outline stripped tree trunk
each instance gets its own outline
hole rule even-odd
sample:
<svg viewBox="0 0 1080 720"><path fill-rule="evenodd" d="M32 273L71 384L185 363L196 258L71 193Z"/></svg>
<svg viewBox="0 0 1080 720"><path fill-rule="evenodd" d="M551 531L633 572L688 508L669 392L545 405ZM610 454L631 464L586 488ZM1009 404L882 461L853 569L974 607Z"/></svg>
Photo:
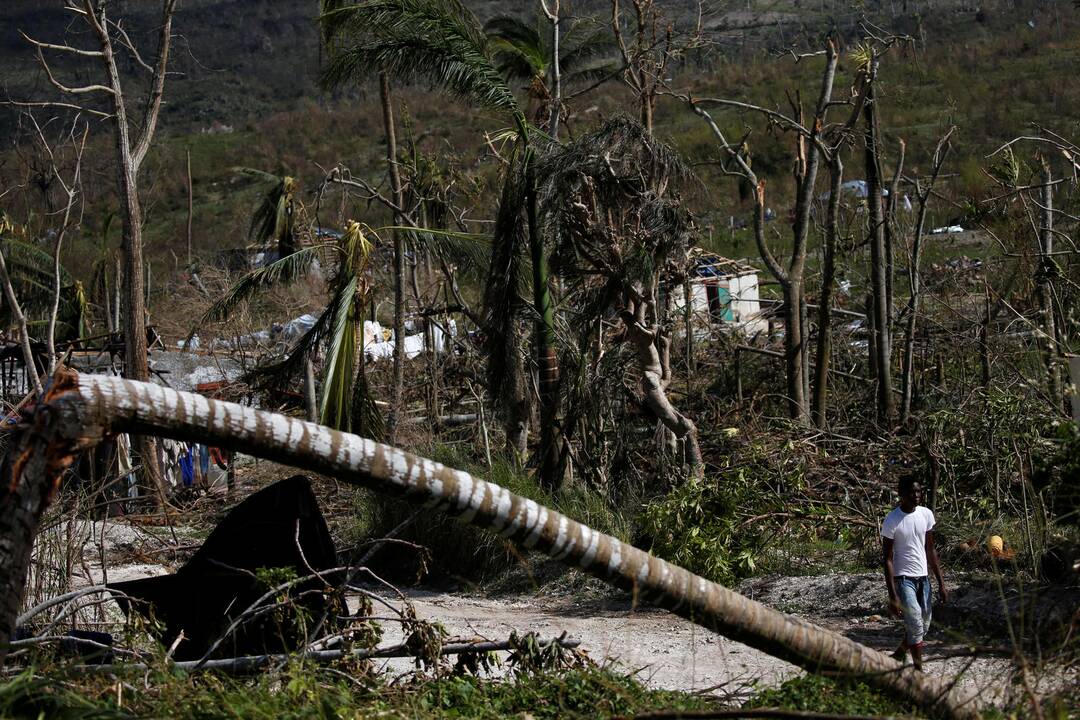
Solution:
<svg viewBox="0 0 1080 720"><path fill-rule="evenodd" d="M677 409L669 400L666 391L671 379L669 360L670 338L662 338L659 323L649 327L649 303L641 299L643 292L624 293L624 310L619 314L635 352L641 373L641 386L646 406L654 413L674 439L684 447L682 461L695 476L702 476L704 468L696 426L692 420Z"/></svg>
<svg viewBox="0 0 1080 720"><path fill-rule="evenodd" d="M728 637L812 671L857 674L870 683L916 703L926 711L958 720L978 718L976 702L955 686L901 664L842 635L772 609L584 525L495 484L384 444L293 418L150 384L107 376L78 375L63 369L47 392L48 404L16 432L0 484L0 508L19 510L18 519L9 512L0 513L5 533L0 540L0 588L6 591L0 627L0 660L5 653L26 572L32 535L53 485L73 458L73 449L91 447L111 432L152 433L229 448L429 504L465 522L495 532L516 543L572 565Z"/></svg>
<svg viewBox="0 0 1080 720"><path fill-rule="evenodd" d="M403 406L405 345L404 319L405 311L405 250L403 237L400 231L395 230L393 236L394 258L394 311L393 322L395 339L394 350L391 406L386 429L386 436L391 445L396 443L396 429ZM384 71L379 76L381 101L386 141L387 163L394 204L401 210L403 204L402 184L398 165L396 135L391 92L388 76ZM394 211L394 226L401 225L400 211Z"/></svg>
<svg viewBox="0 0 1080 720"><path fill-rule="evenodd" d="M824 429L827 425L827 408L829 388L829 371L831 360L832 329L831 325L832 295L835 276L835 256L838 232L840 199L843 171L843 166L838 152L833 154L830 165L830 186L824 242L824 253L818 315L818 332L816 352L815 379L812 403L812 413L815 426Z"/></svg>
<svg viewBox="0 0 1080 720"><path fill-rule="evenodd" d="M1039 244L1039 265L1036 276L1036 285L1043 337L1041 344L1046 373L1048 392L1056 411L1061 411L1063 394L1062 374L1058 360L1060 354L1058 346L1058 337L1054 307L1054 292L1052 282L1056 269L1053 257L1053 247L1054 233L1053 181L1049 164L1044 159L1042 177L1041 220L1038 240Z"/></svg>
<svg viewBox="0 0 1080 720"><path fill-rule="evenodd" d="M111 21L106 17L106 3L82 1L82 17L97 37L100 45L99 57L106 77L111 104L118 192L121 206L124 276L123 331L125 344L124 373L126 377L142 381L149 380L144 273L142 254L142 212L139 194L139 172L153 141L162 102L172 36L171 27L177 0L165 0L162 8L158 50L145 107L142 112L137 136L133 137L122 83L116 60ZM164 484L153 438L134 437L134 447L139 457L144 482L159 506L164 504Z"/></svg>
<svg viewBox="0 0 1080 720"><path fill-rule="evenodd" d="M875 86L878 62L874 59L870 72L867 90L867 100L864 106L865 128L865 158L871 258L871 305L873 324L873 336L871 364L875 371L877 395L877 413L879 423L886 428L891 424L894 412L891 365L891 339L889 309L891 302L888 296L888 262L885 239L885 222L882 198L881 146L877 115Z"/></svg>
<svg viewBox="0 0 1080 720"><path fill-rule="evenodd" d="M903 369L901 388L901 407L900 418L901 424L906 424L911 414L914 389L914 346L921 299L921 256L928 202L941 169L951 149L949 141L955 128L951 128L942 136L935 149L931 175L925 190L917 178L915 182L916 199L918 204L918 211L909 261L909 299L906 311L907 317L904 340Z"/></svg>

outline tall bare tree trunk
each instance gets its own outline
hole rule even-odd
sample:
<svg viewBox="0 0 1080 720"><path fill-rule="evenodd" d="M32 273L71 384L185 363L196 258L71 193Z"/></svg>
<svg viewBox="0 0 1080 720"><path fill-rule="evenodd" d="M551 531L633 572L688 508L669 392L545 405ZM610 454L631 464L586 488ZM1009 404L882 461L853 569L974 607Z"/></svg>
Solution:
<svg viewBox="0 0 1080 720"><path fill-rule="evenodd" d="M921 300L921 263L922 243L925 230L925 222L929 193L924 196L920 191L918 201L919 206L909 265L909 298L904 339L903 371L901 389L901 401L900 422L905 425L911 416L914 382L914 345ZM919 192L919 187L917 183L915 191Z"/></svg>
<svg viewBox="0 0 1080 720"><path fill-rule="evenodd" d="M1053 178L1049 163L1043 158L1041 212L1041 227L1039 233L1039 265L1036 278L1036 285L1042 329L1044 336L1042 343L1048 390L1056 410L1063 410L1063 389L1061 368L1058 360L1060 356L1054 306L1054 292L1052 280L1056 272L1056 265L1053 258L1054 234Z"/></svg>
<svg viewBox="0 0 1080 720"><path fill-rule="evenodd" d="M885 222L882 199L881 148L876 102L875 84L877 75L877 61L873 60L868 80L867 97L864 107L865 133L865 158L871 257L871 289L874 339L872 364L876 372L877 408L878 421L884 428L891 424L894 414L892 382L890 318L888 312L890 305L888 294L888 262L885 239Z"/></svg>
<svg viewBox="0 0 1080 720"><path fill-rule="evenodd" d="M941 169L951 149L949 141L955 128L951 128L938 142L934 152L932 171L925 191L917 178L915 188L918 210L909 262L909 298L904 339L903 372L901 390L901 404L900 423L906 424L911 414L914 385L914 346L921 299L921 256L928 202Z"/></svg>
<svg viewBox="0 0 1080 720"><path fill-rule="evenodd" d="M666 390L670 382L670 338L661 338L660 324L650 322L650 303L644 301L636 302L631 296L648 297L649 293L640 290L635 293L624 293L623 308L620 317L636 352L638 364L642 374L641 386L646 406L654 413L674 439L684 447L682 461L692 474L700 477L704 470L696 425L670 402Z"/></svg>
<svg viewBox="0 0 1080 720"><path fill-rule="evenodd" d="M803 372L804 368L803 355L805 351L805 333L802 321L803 281L801 277L796 280L790 279L782 285L785 316L785 364L787 384L787 398L789 410L789 417L804 425L809 424L809 416L804 389Z"/></svg>
<svg viewBox="0 0 1080 720"><path fill-rule="evenodd" d="M835 275L835 257L838 233L840 198L842 187L843 165L838 153L835 153L830 164L830 192L827 211L825 232L821 287L818 312L818 331L815 364L815 378L812 411L815 426L823 429L827 427L827 409L829 390L829 371L831 364L832 329L831 325L832 297Z"/></svg>
<svg viewBox="0 0 1080 720"><path fill-rule="evenodd" d="M553 140L558 141L560 126L562 99L561 68L560 64L561 18L560 0L551 0L550 8L546 0L542 0L542 7L552 26L552 55L550 67L550 80L552 88L551 93L548 131Z"/></svg>
<svg viewBox="0 0 1080 720"><path fill-rule="evenodd" d="M188 148L187 154L188 166L188 267L191 267L191 222L194 218L194 188L191 181L191 148Z"/></svg>
<svg viewBox="0 0 1080 720"><path fill-rule="evenodd" d="M206 443L293 465L420 502L585 571L720 634L815 672L835 672L862 677L866 682L912 701L925 711L956 720L975 720L979 708L970 696L955 685L905 666L840 634L774 610L496 485L437 463L373 441L299 420L153 385L110 377L64 372L49 393L48 411L36 414L33 428L22 428L13 439L20 463L6 462L0 484L0 507L15 502L14 492L29 493L29 508L19 526L1 527L12 534L0 536L0 589L7 591L0 613L0 661L6 651L29 559L29 544L51 487L70 462L75 447L92 447L110 432L147 432ZM7 513L0 513L2 523L11 523Z"/></svg>
<svg viewBox="0 0 1080 720"><path fill-rule="evenodd" d="M405 314L405 255L404 240L400 231L394 230L394 322L395 345L394 353L391 408L387 421L387 437L390 444L395 444L399 417L403 407L405 344L404 318ZM398 159L395 124L393 112L391 90L387 73L381 72L379 76L381 102L387 150L387 163L394 203L398 209L402 209L403 197ZM394 211L394 226L400 226L402 221L400 212Z"/></svg>

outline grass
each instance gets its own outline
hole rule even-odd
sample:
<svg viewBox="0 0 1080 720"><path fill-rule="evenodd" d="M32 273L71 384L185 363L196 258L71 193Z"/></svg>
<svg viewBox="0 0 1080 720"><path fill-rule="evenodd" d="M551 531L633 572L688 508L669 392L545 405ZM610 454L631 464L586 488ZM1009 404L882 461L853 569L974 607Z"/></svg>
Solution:
<svg viewBox="0 0 1080 720"><path fill-rule="evenodd" d="M911 716L915 714L914 707L901 702L856 680L831 679L813 675L803 675L787 681L778 688L761 690L745 707L780 707L791 710L854 715Z"/></svg>
<svg viewBox="0 0 1080 720"><path fill-rule="evenodd" d="M62 720L92 720L179 717L207 720L247 718L340 720L369 717L400 718L475 718L483 720L511 717L554 718L609 718L656 710L704 710L716 706L714 701L676 692L648 690L632 678L594 667L514 675L504 680L487 680L467 675L417 679L392 685L358 667L322 667L296 662L281 671L246 680L211 674L187 675L152 673L145 684L89 677L72 682L61 677L35 676L27 672L0 686L0 715L6 718L56 718Z"/></svg>

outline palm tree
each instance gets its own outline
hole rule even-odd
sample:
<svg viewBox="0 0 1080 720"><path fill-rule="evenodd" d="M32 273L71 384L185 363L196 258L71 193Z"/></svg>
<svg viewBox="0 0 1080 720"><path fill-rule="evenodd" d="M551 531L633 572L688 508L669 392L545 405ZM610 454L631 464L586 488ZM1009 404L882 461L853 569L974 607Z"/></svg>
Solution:
<svg viewBox="0 0 1080 720"><path fill-rule="evenodd" d="M52 383L37 416L13 431L0 470L0 647L0 663L6 655L25 586L32 539L55 484L78 452L110 432L150 432L241 451L422 503L582 570L707 628L811 671L854 676L918 705L923 711L954 720L978 719L979 706L964 688L899 663L838 633L775 610L494 484L401 450L293 418L121 378L61 371Z"/></svg>
<svg viewBox="0 0 1080 720"><path fill-rule="evenodd" d="M511 81L522 83L529 97L538 103L537 116L542 117L544 108L548 110L547 132L556 138L563 83L599 82L606 77L613 77L619 68L614 59L615 47L609 32L594 26L592 21L579 19L568 22L558 16L557 4L554 14L544 8L538 11L534 22L530 23L510 15L498 16L486 22L484 29L493 50L493 57L500 72Z"/></svg>
<svg viewBox="0 0 1080 720"><path fill-rule="evenodd" d="M247 274L205 312L198 325L227 319L236 308L271 286L291 283L307 277L320 256L328 252L337 258L337 268L331 280L328 302L314 324L281 361L258 369L253 378L260 386L271 386L299 375L305 361L325 346L320 419L323 424L377 438L381 436L381 420L368 393L362 360L363 317L370 286L369 273L373 244L361 223L350 221L341 237L330 242L307 245Z"/></svg>
<svg viewBox="0 0 1080 720"><path fill-rule="evenodd" d="M492 46L474 15L458 0L323 0L321 20L328 56L322 79L326 87L337 87L368 77L374 68L405 82L421 78L478 106L504 114L513 124L514 151L505 181L520 186L520 191L503 192L501 200L515 202L511 207L500 206L499 215L515 221L500 223L504 230L519 228L522 214L527 222L535 320L535 348L540 380L541 422L541 480L550 487L559 485L560 448L558 393L559 376L555 342L554 308L549 287L548 264L536 221L536 198L533 166L536 138L515 96L496 65ZM497 262L505 259L508 248L518 248L512 237L496 235L493 242L492 273L503 272L503 277L489 279L485 312L491 317L490 327L507 328L506 315L520 308L514 298L496 291L516 292L518 286L506 274L515 263ZM507 357L506 344L514 341L491 332L491 358Z"/></svg>
<svg viewBox="0 0 1080 720"><path fill-rule="evenodd" d="M671 433L672 445L682 444L682 464L691 472L701 474L703 466L696 425L670 402L666 390L671 381L670 354L670 330L660 319L656 300L674 285L673 278L686 277L693 219L669 189L688 174L674 150L657 141L642 125L628 118L616 116L596 131L548 153L538 165L542 216L554 244L553 267L578 295L588 299L580 304L583 324L592 327L606 317L618 317L637 361L641 377L640 388L644 403Z"/></svg>
<svg viewBox="0 0 1080 720"><path fill-rule="evenodd" d="M297 222L303 210L296 199L297 181L293 176L284 175L279 177L262 171L250 168L234 168L235 172L273 183L254 213L249 230L249 238L261 244L276 243L280 259L290 255L298 249L300 244L296 236Z"/></svg>

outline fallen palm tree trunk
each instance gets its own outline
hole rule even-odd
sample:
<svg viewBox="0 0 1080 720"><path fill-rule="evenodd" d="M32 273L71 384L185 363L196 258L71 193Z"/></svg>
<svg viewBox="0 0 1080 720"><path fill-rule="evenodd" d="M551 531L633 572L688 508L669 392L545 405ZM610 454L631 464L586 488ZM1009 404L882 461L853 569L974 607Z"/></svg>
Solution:
<svg viewBox="0 0 1080 720"><path fill-rule="evenodd" d="M776 611L489 482L386 445L304 421L146 383L60 371L50 384L43 402L11 440L0 483L0 653L4 653L22 592L32 535L53 486L79 449L94 445L110 432L144 433L211 444L333 476L345 481L425 502L465 522L497 532L504 537L586 571L716 632L809 670L856 675L935 714L959 720L978 717L978 706L953 684L912 669L839 634Z"/></svg>

